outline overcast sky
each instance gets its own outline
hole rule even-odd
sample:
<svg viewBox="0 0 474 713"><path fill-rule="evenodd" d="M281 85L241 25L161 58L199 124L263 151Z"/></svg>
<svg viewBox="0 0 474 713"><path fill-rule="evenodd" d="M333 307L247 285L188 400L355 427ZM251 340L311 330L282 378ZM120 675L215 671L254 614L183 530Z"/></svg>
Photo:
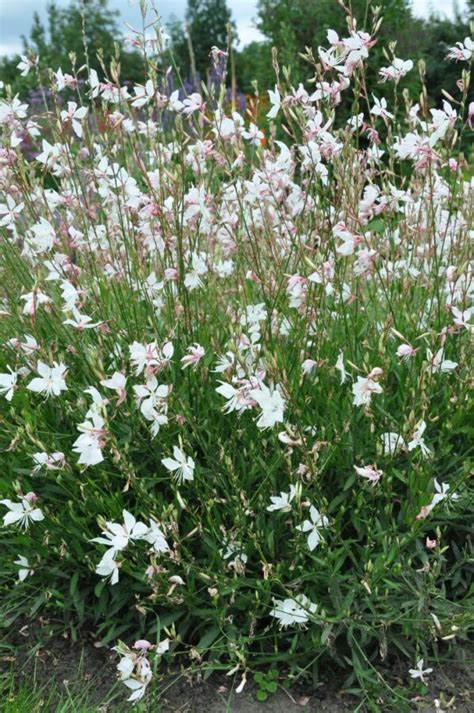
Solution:
<svg viewBox="0 0 474 713"><path fill-rule="evenodd" d="M41 17L45 17L48 0L0 0L0 55L18 53L22 50L21 35L28 35L32 21L33 11L38 11ZM253 24L256 13L257 0L228 0L228 4L231 9L236 22L241 46L261 37ZM109 0L110 7L120 10L122 21L127 21L133 26L140 26L140 13L138 8L139 0ZM429 8L448 15L452 15L453 0L412 0L412 5L416 14L422 16L428 14ZM155 0L165 24L169 17L174 15L180 18L184 15L187 0ZM69 4L69 0L55 0L59 6ZM458 0L458 7L463 8L465 4L464 0Z"/></svg>

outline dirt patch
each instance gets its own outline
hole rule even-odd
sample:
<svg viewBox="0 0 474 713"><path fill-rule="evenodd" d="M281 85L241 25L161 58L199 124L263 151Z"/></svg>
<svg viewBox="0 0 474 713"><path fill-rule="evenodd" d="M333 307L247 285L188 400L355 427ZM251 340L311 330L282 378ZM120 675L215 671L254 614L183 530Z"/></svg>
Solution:
<svg viewBox="0 0 474 713"><path fill-rule="evenodd" d="M0 672L15 670L17 687L49 687L53 679L59 693L81 694L81 703L87 702L93 712L116 713L129 710L129 704L125 704L126 690L116 679L117 657L107 648L98 646L91 635L84 635L80 641L73 642L68 636L55 633L46 625L24 627L2 649L8 652L0 657ZM150 713L317 713L352 713L357 706L357 700L339 690L343 679L328 673L328 680L316 688L294 687L289 691L280 688L264 702L256 701L256 687L250 679L242 694L234 694L229 677L215 674L207 682L196 682L187 677L171 676L160 683L161 697L146 706ZM435 671L430 677L429 692L421 697L406 689L403 694L412 701L407 707L387 707L376 700L370 710L401 712L407 709L424 713L440 713L433 702L438 698L442 710L451 713L474 713L474 645L462 646L455 652L457 660L432 665ZM407 671L394 669L390 672L390 684L400 689L407 680ZM57 707L53 704L41 709L46 713L55 713Z"/></svg>

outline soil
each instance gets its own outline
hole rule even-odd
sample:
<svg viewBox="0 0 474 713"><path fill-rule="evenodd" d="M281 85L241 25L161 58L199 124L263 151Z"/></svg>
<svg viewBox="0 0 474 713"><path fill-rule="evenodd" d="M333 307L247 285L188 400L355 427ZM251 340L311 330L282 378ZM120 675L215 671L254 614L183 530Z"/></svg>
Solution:
<svg viewBox="0 0 474 713"><path fill-rule="evenodd" d="M82 692L87 691L87 699L92 711L99 713L119 713L130 710L130 704L123 704L127 694L122 684L115 684L117 657L107 648L97 646L90 635L74 643L64 635L52 635L45 639L43 626L30 629L26 625L17 636L17 640L2 648L8 654L0 656L0 672L10 669L17 671L17 686L29 687L34 676L37 687L48 686L53 678L59 691ZM315 690L307 687L296 687L287 691L281 688L265 702L256 701L256 687L250 680L240 695L232 691L231 679L222 675L215 675L205 682L195 682L176 675L166 680L161 688L165 690L158 702L148 705L149 713L349 713L357 708L357 700L339 690L342 680L329 673L328 680ZM429 692L424 696L417 696L411 691L411 709L420 713L474 713L474 646L464 645L456 651L458 660L436 665L436 670L430 677ZM392 671L391 684L399 686L407 682L407 671ZM394 710L374 702L371 711L389 712ZM56 713L55 704L41 708L42 713ZM440 700L441 709L435 707L435 698Z"/></svg>

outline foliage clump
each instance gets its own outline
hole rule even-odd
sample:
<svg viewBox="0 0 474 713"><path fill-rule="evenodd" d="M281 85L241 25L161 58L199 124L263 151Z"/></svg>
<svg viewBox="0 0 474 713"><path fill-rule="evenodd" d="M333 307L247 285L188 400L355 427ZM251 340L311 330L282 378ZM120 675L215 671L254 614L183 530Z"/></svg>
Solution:
<svg viewBox="0 0 474 713"><path fill-rule="evenodd" d="M459 143L472 133L473 106L467 103L472 42L462 38L448 52L462 72L457 94L430 111L424 91L416 105L403 92L405 77L417 69L409 59L389 55L379 79L393 91L392 103L366 90L366 73L379 24L377 15L363 32L350 21L346 37L331 30L310 63L316 78L310 89L292 86L280 72L263 122L237 112L228 101L225 84L226 50L212 49L212 61L222 74L222 84L196 92L169 91L163 30L134 36L148 68L142 82L130 88L121 83L117 65L102 80L93 68L71 73L54 70L44 111L33 110L7 89L0 103L1 272L0 443L2 450L2 587L5 625L41 611L62 615L73 631L86 623L105 644L116 643L120 676L138 701L153 676L150 660L179 663L204 673L220 668L238 673L243 687L248 672L271 668L291 679L317 679L328 660L349 671L347 684L369 698L385 664L400 655L422 668L439 642L463 639L472 628L472 296L472 182ZM334 121L344 96L352 111L338 129ZM274 690L274 674L259 676L263 693ZM133 647L117 641L140 637Z"/></svg>

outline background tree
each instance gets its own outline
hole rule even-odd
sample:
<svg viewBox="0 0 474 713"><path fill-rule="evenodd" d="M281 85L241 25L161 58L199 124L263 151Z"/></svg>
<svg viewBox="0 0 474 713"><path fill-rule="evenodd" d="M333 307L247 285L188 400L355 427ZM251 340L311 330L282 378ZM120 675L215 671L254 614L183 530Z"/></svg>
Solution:
<svg viewBox="0 0 474 713"><path fill-rule="evenodd" d="M226 0L188 0L184 24L175 20L170 26L172 50L176 61L184 77L196 72L201 78L205 78L210 70L210 60L209 55L213 45L226 50L228 43L228 28L231 27L233 44L237 41L236 27Z"/></svg>
<svg viewBox="0 0 474 713"><path fill-rule="evenodd" d="M140 55L134 51L127 51L123 48L124 40L118 23L119 11L110 9L108 0L72 0L68 6L59 8L54 0L48 4L46 23L42 22L38 13L34 13L32 27L28 38L22 37L25 52L30 52L39 56L39 69L49 67L56 69L61 67L64 72L72 72L71 54L75 55L76 69L86 62L85 44L90 65L102 74L101 64L98 58L99 51L106 67L115 55L117 43L120 48L119 53L123 80L140 81L143 77L143 67ZM37 84L35 76L20 77L16 66L19 60L19 55L11 58L4 58L0 63L0 78L6 83L11 83L15 91L22 93Z"/></svg>

